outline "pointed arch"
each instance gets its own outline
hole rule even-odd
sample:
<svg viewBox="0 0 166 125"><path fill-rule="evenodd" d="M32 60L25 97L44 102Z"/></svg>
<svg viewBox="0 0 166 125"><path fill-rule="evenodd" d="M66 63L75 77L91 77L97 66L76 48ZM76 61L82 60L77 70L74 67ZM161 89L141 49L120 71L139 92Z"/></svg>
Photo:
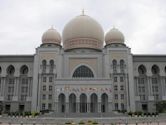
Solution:
<svg viewBox="0 0 166 125"><path fill-rule="evenodd" d="M15 69L13 65L9 65L11 66L8 66L7 71L7 75L14 75L15 71Z"/></svg>
<svg viewBox="0 0 166 125"><path fill-rule="evenodd" d="M112 61L113 67L113 73L116 73L117 71L117 61L115 59Z"/></svg>
<svg viewBox="0 0 166 125"><path fill-rule="evenodd" d="M98 105L98 99L97 94L93 93L92 95L91 93L90 99L91 103L90 101L90 111L93 113L97 112L98 107L97 103Z"/></svg>
<svg viewBox="0 0 166 125"><path fill-rule="evenodd" d="M53 73L54 69L54 60L50 60L49 65L49 72L52 73Z"/></svg>
<svg viewBox="0 0 166 125"><path fill-rule="evenodd" d="M65 111L66 105L65 107L66 102L66 98L64 94L62 92L58 97L59 107L59 111L60 113L64 113Z"/></svg>
<svg viewBox="0 0 166 125"><path fill-rule="evenodd" d="M46 72L46 68L47 62L46 60L42 60L42 73L45 73Z"/></svg>
<svg viewBox="0 0 166 125"><path fill-rule="evenodd" d="M108 110L108 95L105 93L104 92L101 96L101 112L107 112Z"/></svg>
<svg viewBox="0 0 166 125"><path fill-rule="evenodd" d="M122 58L120 61L120 69L121 73L124 73L125 63L125 62Z"/></svg>
<svg viewBox="0 0 166 125"><path fill-rule="evenodd" d="M69 96L69 111L73 113L77 112L76 111L76 95L73 93L72 92Z"/></svg>
<svg viewBox="0 0 166 125"><path fill-rule="evenodd" d="M145 75L146 73L146 67L142 64L138 67L138 71L139 75Z"/></svg>
<svg viewBox="0 0 166 125"><path fill-rule="evenodd" d="M159 67L157 65L153 65L151 69L152 74L155 75L159 75L160 71Z"/></svg>
<svg viewBox="0 0 166 125"><path fill-rule="evenodd" d="M27 66L25 65L23 65L20 69L20 74L23 75L27 75L29 70Z"/></svg>
<svg viewBox="0 0 166 125"><path fill-rule="evenodd" d="M87 98L86 94L82 93L80 96L80 113L86 113L87 111Z"/></svg>
<svg viewBox="0 0 166 125"><path fill-rule="evenodd" d="M77 67L74 72L72 77L77 78L93 78L94 77L94 73L93 72L89 67L85 65L80 65L82 66Z"/></svg>

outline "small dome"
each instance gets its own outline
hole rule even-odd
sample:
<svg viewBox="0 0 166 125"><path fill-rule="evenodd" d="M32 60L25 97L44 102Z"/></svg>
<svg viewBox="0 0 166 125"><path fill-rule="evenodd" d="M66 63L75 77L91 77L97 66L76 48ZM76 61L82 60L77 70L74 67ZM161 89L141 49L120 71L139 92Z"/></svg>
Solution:
<svg viewBox="0 0 166 125"><path fill-rule="evenodd" d="M53 28L53 27L49 29L43 34L42 39L42 43L44 44L48 43L52 43L60 45L61 43L61 37L59 33Z"/></svg>
<svg viewBox="0 0 166 125"><path fill-rule="evenodd" d="M103 46L104 37L104 33L102 28L100 24L92 18L88 16L83 14L83 15L78 16L73 19L67 23L65 27L64 28L62 36L64 47L65 50L69 49L80 48L86 48L101 49Z"/></svg>
<svg viewBox="0 0 166 125"><path fill-rule="evenodd" d="M108 32L106 33L105 38L106 45L113 43L123 43L124 45L124 36L118 29L114 28L113 28Z"/></svg>

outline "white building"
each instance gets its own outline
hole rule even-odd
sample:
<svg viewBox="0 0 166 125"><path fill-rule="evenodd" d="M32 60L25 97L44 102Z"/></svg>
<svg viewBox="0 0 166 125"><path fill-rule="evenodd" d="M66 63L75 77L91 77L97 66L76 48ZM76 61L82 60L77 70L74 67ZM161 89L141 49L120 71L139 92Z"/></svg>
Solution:
<svg viewBox="0 0 166 125"><path fill-rule="evenodd" d="M71 115L97 115L101 114L106 116L111 114L114 110L138 111L151 112L156 112L156 103L162 100L166 100L166 55L133 55L130 50L130 48L126 46L124 35L116 28L111 29L104 37L104 32L100 24L92 18L86 15L82 14L69 21L64 28L61 40L61 35L53 28L49 29L43 34L41 45L36 49L36 53L33 55L0 55L0 103L3 111L7 112L24 111L33 111L50 110L54 111L56 116Z"/></svg>

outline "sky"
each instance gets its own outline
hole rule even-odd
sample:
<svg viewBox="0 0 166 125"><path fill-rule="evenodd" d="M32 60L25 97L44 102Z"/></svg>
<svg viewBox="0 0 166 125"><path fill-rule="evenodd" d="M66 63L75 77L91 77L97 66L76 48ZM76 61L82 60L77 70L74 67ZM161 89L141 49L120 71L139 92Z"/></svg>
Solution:
<svg viewBox="0 0 166 125"><path fill-rule="evenodd" d="M82 9L84 9L86 15L90 16L100 23L103 28L105 33L109 31L113 27L117 28L124 34L125 38L125 42L128 47L131 48L131 52L134 54L166 54L166 0L0 0L0 54L12 54L16 55L29 54L35 54L35 48L40 47L42 34L53 25L56 30L62 34L63 29L66 23L67 23L76 16L81 14Z"/></svg>

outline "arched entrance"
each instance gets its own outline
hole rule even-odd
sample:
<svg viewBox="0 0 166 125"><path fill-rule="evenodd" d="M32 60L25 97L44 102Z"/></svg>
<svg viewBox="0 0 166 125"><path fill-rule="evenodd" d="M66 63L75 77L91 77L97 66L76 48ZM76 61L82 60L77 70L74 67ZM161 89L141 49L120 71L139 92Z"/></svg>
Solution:
<svg viewBox="0 0 166 125"><path fill-rule="evenodd" d="M86 113L87 111L87 96L85 94L81 94L80 97L80 113Z"/></svg>
<svg viewBox="0 0 166 125"><path fill-rule="evenodd" d="M108 111L108 95L105 93L104 92L101 96L101 112L103 112L103 113Z"/></svg>
<svg viewBox="0 0 166 125"><path fill-rule="evenodd" d="M98 106L98 102L97 95L94 93L93 93L90 98L91 102L90 103L90 112L94 113L97 112Z"/></svg>
<svg viewBox="0 0 166 125"><path fill-rule="evenodd" d="M58 98L59 106L59 111L60 113L64 113L65 111L65 95L61 93Z"/></svg>
<svg viewBox="0 0 166 125"><path fill-rule="evenodd" d="M69 112L74 113L76 112L76 95L72 93L71 95L70 93L69 100Z"/></svg>

